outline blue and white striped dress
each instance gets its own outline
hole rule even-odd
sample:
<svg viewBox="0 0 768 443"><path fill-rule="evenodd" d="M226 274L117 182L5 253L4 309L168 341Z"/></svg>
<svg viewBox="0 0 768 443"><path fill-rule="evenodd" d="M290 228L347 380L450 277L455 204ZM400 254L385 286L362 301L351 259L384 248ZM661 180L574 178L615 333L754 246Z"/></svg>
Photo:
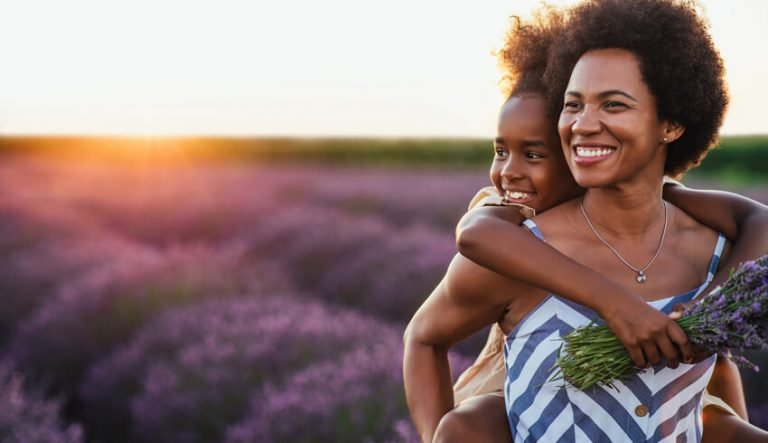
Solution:
<svg viewBox="0 0 768 443"><path fill-rule="evenodd" d="M504 351L507 374L505 382L505 400L508 418L515 442L635 442L700 441L702 432L701 411L701 397L714 368L715 356L693 365L681 364L675 370L660 364L626 381L614 383L618 390L601 386L581 391L571 387L563 388L563 380L547 381L552 377L561 337L577 327L585 325L599 318L597 312L550 293L540 304L525 316L507 337ZM691 300L703 291L714 276L725 241L722 233L718 239L709 268L708 278L700 287L687 293L651 302L651 306L668 313L674 305ZM544 239L542 234L530 219L524 222L537 237Z"/></svg>

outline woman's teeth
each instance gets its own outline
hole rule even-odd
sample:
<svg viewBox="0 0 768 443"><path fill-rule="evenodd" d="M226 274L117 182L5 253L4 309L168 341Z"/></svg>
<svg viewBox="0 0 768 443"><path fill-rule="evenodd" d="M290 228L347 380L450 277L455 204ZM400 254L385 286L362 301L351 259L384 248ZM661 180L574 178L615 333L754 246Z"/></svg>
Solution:
<svg viewBox="0 0 768 443"><path fill-rule="evenodd" d="M576 152L577 156L584 157L596 157L605 156L611 154L616 149L610 148L595 148L577 147Z"/></svg>

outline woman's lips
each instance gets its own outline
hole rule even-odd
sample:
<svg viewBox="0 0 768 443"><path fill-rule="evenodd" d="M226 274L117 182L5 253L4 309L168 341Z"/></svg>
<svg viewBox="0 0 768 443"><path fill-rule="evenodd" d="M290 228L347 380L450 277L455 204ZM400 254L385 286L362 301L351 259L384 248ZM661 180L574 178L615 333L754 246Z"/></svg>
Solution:
<svg viewBox="0 0 768 443"><path fill-rule="evenodd" d="M616 150L615 148L606 146L599 146L577 145L574 148L574 161L579 164L593 164L604 160L612 155Z"/></svg>

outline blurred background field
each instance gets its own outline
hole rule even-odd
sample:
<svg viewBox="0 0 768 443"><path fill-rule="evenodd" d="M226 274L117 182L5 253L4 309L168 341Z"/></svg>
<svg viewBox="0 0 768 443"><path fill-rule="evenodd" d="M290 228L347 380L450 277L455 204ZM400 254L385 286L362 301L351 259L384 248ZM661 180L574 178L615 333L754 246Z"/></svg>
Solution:
<svg viewBox="0 0 768 443"><path fill-rule="evenodd" d="M87 158L111 161L154 163L165 161L177 162L181 160L208 161L260 161L360 166L443 168L476 170L487 168L492 150L491 142L487 139L425 138L384 139L366 138L231 138L223 137L195 138L173 138L51 137L0 137L0 152L41 153L77 159ZM768 180L768 135L742 136L722 136L717 147L710 151L705 161L689 174L689 178L738 185L765 184Z"/></svg>
<svg viewBox="0 0 768 443"><path fill-rule="evenodd" d="M16 435L17 441L98 442L375 442L418 441L409 422L402 391L401 338L405 324L441 277L454 251L453 228L477 189L488 184L487 169L493 152L489 141L470 139L256 139L82 138L0 138L0 414L0 435ZM768 137L727 137L684 182L690 186L733 190L768 204ZM768 428L768 382L758 374L744 371L745 389L753 423ZM484 340L480 335L461 345L452 357L456 370L466 367ZM755 354L757 364L768 365L768 354Z"/></svg>

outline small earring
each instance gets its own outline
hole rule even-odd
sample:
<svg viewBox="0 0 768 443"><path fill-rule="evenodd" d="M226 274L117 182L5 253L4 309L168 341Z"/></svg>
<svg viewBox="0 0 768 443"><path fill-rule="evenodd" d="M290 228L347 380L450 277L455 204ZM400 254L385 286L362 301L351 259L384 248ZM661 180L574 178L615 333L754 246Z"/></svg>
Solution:
<svg viewBox="0 0 768 443"><path fill-rule="evenodd" d="M668 142L668 138L666 137L663 138L663 143L667 143Z"/></svg>

